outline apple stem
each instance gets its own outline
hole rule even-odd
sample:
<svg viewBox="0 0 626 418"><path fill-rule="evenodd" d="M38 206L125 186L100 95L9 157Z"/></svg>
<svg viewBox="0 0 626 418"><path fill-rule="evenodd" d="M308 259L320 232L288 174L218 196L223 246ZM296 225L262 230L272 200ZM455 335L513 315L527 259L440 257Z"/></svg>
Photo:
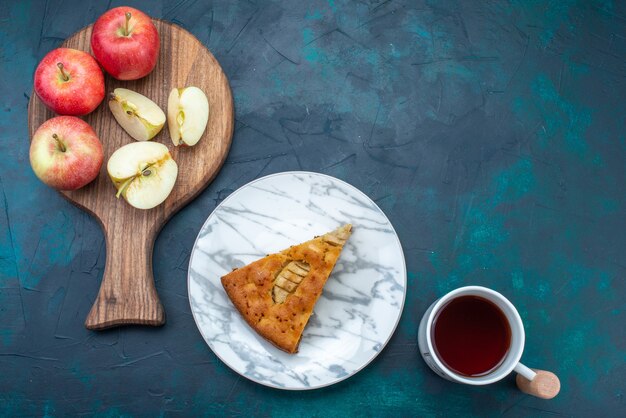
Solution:
<svg viewBox="0 0 626 418"><path fill-rule="evenodd" d="M62 77L64 81L68 81L69 80L69 76L67 74L64 69L64 66L62 62L58 62L57 65L62 75Z"/></svg>
<svg viewBox="0 0 626 418"><path fill-rule="evenodd" d="M132 182L135 178L136 177L131 177L127 179L120 185L120 186L117 193L116 194L116 198L119 198L121 194L122 195L123 195L128 187Z"/></svg>
<svg viewBox="0 0 626 418"><path fill-rule="evenodd" d="M126 12L125 15L125 23L124 32L125 36L129 36L129 22L131 18L131 14L130 12Z"/></svg>
<svg viewBox="0 0 626 418"><path fill-rule="evenodd" d="M65 146L60 139L56 133L52 135L55 140L56 140L58 148L59 147L61 151L62 152L66 152L66 148Z"/></svg>

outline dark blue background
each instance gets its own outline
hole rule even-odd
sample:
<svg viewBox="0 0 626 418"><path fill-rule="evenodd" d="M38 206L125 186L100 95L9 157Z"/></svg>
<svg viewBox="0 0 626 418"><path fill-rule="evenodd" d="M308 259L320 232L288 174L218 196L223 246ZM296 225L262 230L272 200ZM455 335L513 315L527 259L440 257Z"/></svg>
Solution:
<svg viewBox="0 0 626 418"><path fill-rule="evenodd" d="M132 327L100 332L87 331L82 325L99 287L106 252L99 224L35 179L28 162L27 106L32 89L32 75L40 58L117 2L52 0L0 2L0 415L153 415L171 412L206 415L343 416L354 414L377 416L473 415L538 416L566 415L625 416L626 367L626 199L626 4L619 1L325 1L128 1L152 16L179 24L197 36L217 56L230 80L235 99L237 119L233 145L224 168L210 187L165 226L154 247L154 270L157 287L167 313L167 324L159 329ZM197 232L217 203L248 181L270 173L300 169L327 173L357 186L378 203L395 225L405 250L409 279L405 311L395 335L380 356L358 375L329 388L308 392L284 392L262 387L236 375L216 358L200 337L189 311L186 278L189 256ZM526 325L527 345L523 360L530 366L553 370L561 377L563 392L553 401L538 400L516 391L513 376L489 387L468 387L446 382L429 371L416 350L417 322L429 304L444 292L465 284L483 284L502 292L516 304Z"/></svg>

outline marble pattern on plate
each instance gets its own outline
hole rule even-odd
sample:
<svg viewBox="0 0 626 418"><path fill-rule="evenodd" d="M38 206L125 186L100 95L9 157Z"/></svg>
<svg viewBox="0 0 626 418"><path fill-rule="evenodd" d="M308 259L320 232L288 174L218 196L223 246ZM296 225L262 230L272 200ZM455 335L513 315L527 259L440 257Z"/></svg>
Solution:
<svg viewBox="0 0 626 418"><path fill-rule="evenodd" d="M227 365L246 377L262 384L279 388L302 389L324 386L341 380L355 373L370 362L385 345L397 325L404 303L406 274L402 250L394 230L382 211L365 195L346 183L325 175L301 172L291 172L265 177L253 182L233 193L216 208L201 229L194 247L189 270L189 295L193 314L199 328L209 346ZM233 268L242 266L259 258L329 231L345 223L353 223L353 231L305 329L298 354L290 355L280 351L255 333L240 316L225 294L219 278Z"/></svg>

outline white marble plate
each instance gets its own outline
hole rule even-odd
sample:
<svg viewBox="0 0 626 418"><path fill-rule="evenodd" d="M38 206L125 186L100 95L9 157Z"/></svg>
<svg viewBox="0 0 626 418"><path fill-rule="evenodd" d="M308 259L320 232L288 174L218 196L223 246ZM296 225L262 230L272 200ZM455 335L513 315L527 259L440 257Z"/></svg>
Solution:
<svg viewBox="0 0 626 418"><path fill-rule="evenodd" d="M353 186L329 176L310 172L285 172L261 178L241 187L222 202L207 219L198 236L191 255L188 277L189 298L195 322L208 345L222 361L239 374L261 384L277 388L299 390L319 388L341 381L361 370L379 354L391 337L399 321L405 300L406 270L401 244L389 220L373 201ZM222 288L219 278L236 267L240 267L264 256L330 231L345 223L353 223L353 231L305 329L297 354L290 355L276 348L253 331L235 309Z"/></svg>

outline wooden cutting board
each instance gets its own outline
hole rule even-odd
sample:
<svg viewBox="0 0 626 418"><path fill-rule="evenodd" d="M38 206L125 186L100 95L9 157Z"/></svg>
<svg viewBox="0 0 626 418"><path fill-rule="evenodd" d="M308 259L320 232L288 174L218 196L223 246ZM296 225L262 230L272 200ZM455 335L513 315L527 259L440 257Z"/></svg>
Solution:
<svg viewBox="0 0 626 418"><path fill-rule="evenodd" d="M135 141L118 124L108 108L108 96L96 110L83 118L95 129L103 145L105 157L103 165L96 180L80 190L59 193L97 218L103 229L106 241L106 264L99 293L84 325L90 329L102 329L124 324L162 325L165 321L164 310L155 288L152 269L152 256L155 237L170 217L200 193L213 179L224 162L231 144L234 126L234 111L232 95L227 78L214 56L191 34L178 26L159 20L153 20L160 35L161 47L158 61L152 73L137 81L119 81L105 74L106 93L122 87L136 91L154 100L167 114L167 100L172 87L198 86L207 94L210 107L209 121L203 137L196 146L185 148L173 146L166 123L163 129L153 140L167 145L179 168L176 184L172 192L163 204L151 210L139 210L128 205L125 200L115 198L116 190L106 172L106 163L113 152L121 146ZM55 116L33 92L29 103L28 118L30 138L43 122ZM92 26L88 26L67 39L62 46L90 52L90 41Z"/></svg>

